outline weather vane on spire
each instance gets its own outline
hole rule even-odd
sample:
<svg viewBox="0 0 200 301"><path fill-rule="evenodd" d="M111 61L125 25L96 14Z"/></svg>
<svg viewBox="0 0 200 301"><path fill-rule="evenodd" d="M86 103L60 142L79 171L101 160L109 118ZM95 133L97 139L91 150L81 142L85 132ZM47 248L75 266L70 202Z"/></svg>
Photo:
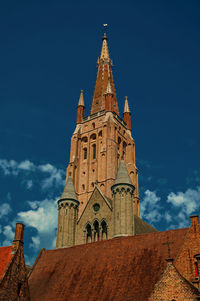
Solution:
<svg viewBox="0 0 200 301"><path fill-rule="evenodd" d="M108 26L108 24L103 24L103 32L104 36L107 36Z"/></svg>

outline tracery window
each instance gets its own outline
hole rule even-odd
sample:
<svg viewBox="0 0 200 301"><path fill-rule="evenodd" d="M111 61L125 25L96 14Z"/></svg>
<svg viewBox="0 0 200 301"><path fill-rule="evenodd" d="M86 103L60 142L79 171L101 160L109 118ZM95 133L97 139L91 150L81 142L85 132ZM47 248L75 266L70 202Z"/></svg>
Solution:
<svg viewBox="0 0 200 301"><path fill-rule="evenodd" d="M93 225L94 229L94 241L99 241L100 238L100 234L99 223L96 219Z"/></svg>
<svg viewBox="0 0 200 301"><path fill-rule="evenodd" d="M101 223L102 235L101 233L102 240L107 239L108 233L107 232L107 227L108 229L107 224L104 219Z"/></svg>
<svg viewBox="0 0 200 301"><path fill-rule="evenodd" d="M90 224L88 223L86 226L86 243L92 242L92 229Z"/></svg>

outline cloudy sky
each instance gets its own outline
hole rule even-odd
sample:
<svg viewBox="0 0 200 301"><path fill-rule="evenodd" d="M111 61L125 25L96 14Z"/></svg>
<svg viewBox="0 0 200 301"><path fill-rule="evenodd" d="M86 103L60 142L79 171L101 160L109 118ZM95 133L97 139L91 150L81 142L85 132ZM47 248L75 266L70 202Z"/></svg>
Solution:
<svg viewBox="0 0 200 301"><path fill-rule="evenodd" d="M83 89L86 106L86 115L89 111L96 77L96 62L101 50L102 24L108 22L109 50L114 63L113 71L119 107L122 115L125 95L128 95L132 116L133 135L136 143L136 157L139 170L139 179L142 217L160 230L185 227L189 226L189 215L199 213L200 195L200 150L199 127L200 95L200 34L200 4L199 0L153 1L144 0L136 1L69 1L15 1L9 0L0 2L0 169L0 245L9 245L13 239L16 220L25 222L25 251L27 263L32 264L41 248L54 248L57 218L57 210L56 201L61 194L65 180L65 173L69 158L70 140L75 126L76 110L80 89Z"/></svg>

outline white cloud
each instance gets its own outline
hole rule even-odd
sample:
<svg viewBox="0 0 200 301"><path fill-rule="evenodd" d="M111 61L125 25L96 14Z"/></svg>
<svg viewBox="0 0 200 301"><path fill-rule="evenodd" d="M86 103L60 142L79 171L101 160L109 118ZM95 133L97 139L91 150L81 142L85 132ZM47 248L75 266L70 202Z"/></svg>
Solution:
<svg viewBox="0 0 200 301"><path fill-rule="evenodd" d="M27 160L20 162L17 167L19 169L29 171L33 170L32 171L36 168L35 164L29 161L30 160Z"/></svg>
<svg viewBox="0 0 200 301"><path fill-rule="evenodd" d="M32 241L29 245L29 247L34 249L37 250L39 249L40 245L40 237L38 236L33 237L31 239Z"/></svg>
<svg viewBox="0 0 200 301"><path fill-rule="evenodd" d="M4 174L4 175L8 175L12 174L13 175L17 175L18 173L17 166L17 162L13 160L10 160L0 159L0 167L2 170Z"/></svg>
<svg viewBox="0 0 200 301"><path fill-rule="evenodd" d="M32 209L31 210L19 212L18 215L19 219L24 222L26 226L33 227L37 229L39 233L47 233L52 231L56 228L57 224L57 205L55 200L50 200L46 199L40 202L36 201L37 202L29 202L29 206L30 205Z"/></svg>
<svg viewBox="0 0 200 301"><path fill-rule="evenodd" d="M7 203L2 203L4 204L0 205L0 218L2 218L2 217L7 215L12 211L10 205Z"/></svg>
<svg viewBox="0 0 200 301"><path fill-rule="evenodd" d="M29 201L27 202L31 208L31 209L35 209L33 210L37 209L40 203L39 201Z"/></svg>
<svg viewBox="0 0 200 301"><path fill-rule="evenodd" d="M144 193L144 197L142 201L141 199L141 216L150 223L154 223L160 221L161 217L160 209L160 202L161 198L156 195L156 192L148 190L147 189Z"/></svg>
<svg viewBox="0 0 200 301"><path fill-rule="evenodd" d="M14 238L14 231L13 231L11 226L9 225L3 227L3 231L2 232L5 237L5 240L4 240L2 245L5 246L12 245L12 242Z"/></svg>
<svg viewBox="0 0 200 301"><path fill-rule="evenodd" d="M55 236L57 225L57 203L55 199L46 199L40 202L39 201L29 202L28 203L31 209L26 211L22 211L17 214L17 218L25 224L27 228L30 227L34 228L37 232L37 234L31 237L31 243L28 245L35 251L43 247L47 248L51 248L55 247Z"/></svg>
<svg viewBox="0 0 200 301"><path fill-rule="evenodd" d="M43 189L47 189L50 187L54 186L54 185L58 186L60 185L64 185L65 181L64 176L65 178L65 174L64 170L60 169L58 169L52 165L50 164L44 164L46 165L41 165L38 167L42 172L50 174L49 175L49 177L45 178L42 182L42 187Z"/></svg>
<svg viewBox="0 0 200 301"><path fill-rule="evenodd" d="M178 208L179 206L182 210L182 211L188 215L198 210L199 210L200 198L200 187L197 187L197 189L188 189L184 192L173 193L172 191L168 196L167 201L167 202Z"/></svg>
<svg viewBox="0 0 200 301"><path fill-rule="evenodd" d="M40 182L41 186L43 190L49 189L51 187L60 186L64 186L65 180L65 171L61 169L59 169L49 163L41 165L37 165L32 162L28 160L26 160L19 162L12 160L0 159L0 171L2 171L3 175L6 176L10 175L15 176L17 176L23 172L26 178L26 181L22 181L25 183L26 187L28 190L32 188L33 184L33 180L31 179L27 179L28 176L31 177L31 174L36 173L36 172L41 174L43 178Z"/></svg>
<svg viewBox="0 0 200 301"><path fill-rule="evenodd" d="M190 215L198 213L200 209L200 187L195 188L197 189L188 189L184 192L178 192L176 193L172 192L168 195L167 199L167 203L171 204L178 212L174 218L176 219L179 228L188 227L189 225L189 217Z"/></svg>
<svg viewBox="0 0 200 301"><path fill-rule="evenodd" d="M176 192L178 193L170 192L167 197L166 200L162 200L162 207L161 204L161 198L155 194L156 192L148 190L145 191L143 200L141 200L141 216L150 223L156 224L162 221L166 222L169 229L178 228L184 228L189 226L190 222L189 216L193 214L197 214L200 210L200 186L195 189L188 189L184 192Z"/></svg>
<svg viewBox="0 0 200 301"><path fill-rule="evenodd" d="M172 221L172 217L169 212L165 212L164 217L165 219L168 223Z"/></svg>
<svg viewBox="0 0 200 301"><path fill-rule="evenodd" d="M33 184L33 181L32 180L28 180L26 183L26 187L28 190L32 188Z"/></svg>

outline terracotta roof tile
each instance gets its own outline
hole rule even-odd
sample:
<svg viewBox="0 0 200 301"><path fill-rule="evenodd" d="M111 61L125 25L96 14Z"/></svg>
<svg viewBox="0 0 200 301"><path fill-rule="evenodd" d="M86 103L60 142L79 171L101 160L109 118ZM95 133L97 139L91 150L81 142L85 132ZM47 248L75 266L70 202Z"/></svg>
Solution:
<svg viewBox="0 0 200 301"><path fill-rule="evenodd" d="M168 256L167 246L163 244L168 240L175 242L171 246L171 257L175 258L180 247L183 242L187 229L179 229L138 235L130 237L123 237L69 248L65 248L54 250L43 251L30 276L29 281L31 297L31 301L44 300L42 301L59 300L73 300L71 301L79 300L83 301L96 300L107 301L113 300L117 301L132 300L146 300L152 291L155 284L159 279L167 264L165 260Z"/></svg>
<svg viewBox="0 0 200 301"><path fill-rule="evenodd" d="M5 273L10 262L14 255L13 253L12 255L12 246L7 246L5 247L0 247L0 281L3 278L4 274Z"/></svg>

